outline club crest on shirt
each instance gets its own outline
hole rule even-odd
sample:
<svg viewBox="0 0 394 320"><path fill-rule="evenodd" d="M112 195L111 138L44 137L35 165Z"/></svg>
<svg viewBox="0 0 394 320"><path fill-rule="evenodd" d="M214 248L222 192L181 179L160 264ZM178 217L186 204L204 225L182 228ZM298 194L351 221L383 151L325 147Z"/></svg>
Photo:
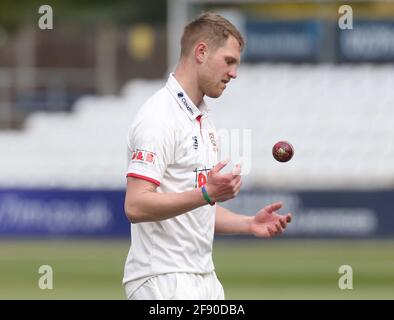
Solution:
<svg viewBox="0 0 394 320"><path fill-rule="evenodd" d="M155 153L153 152L141 149L135 149L132 154L131 161L136 162L144 163L149 164L153 164L155 161Z"/></svg>
<svg viewBox="0 0 394 320"><path fill-rule="evenodd" d="M192 171L195 173L195 188L199 188L207 183L207 177L209 176L210 172L211 169L204 166L204 168L196 168Z"/></svg>

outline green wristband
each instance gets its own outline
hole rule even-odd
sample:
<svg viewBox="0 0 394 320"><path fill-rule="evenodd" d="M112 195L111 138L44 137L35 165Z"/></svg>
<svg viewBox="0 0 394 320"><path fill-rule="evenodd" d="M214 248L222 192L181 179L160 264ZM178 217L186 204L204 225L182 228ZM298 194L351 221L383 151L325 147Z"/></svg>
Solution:
<svg viewBox="0 0 394 320"><path fill-rule="evenodd" d="M202 186L202 191L204 199L212 206L215 205L215 201L214 203L211 198L209 196L206 190L205 186L206 185Z"/></svg>

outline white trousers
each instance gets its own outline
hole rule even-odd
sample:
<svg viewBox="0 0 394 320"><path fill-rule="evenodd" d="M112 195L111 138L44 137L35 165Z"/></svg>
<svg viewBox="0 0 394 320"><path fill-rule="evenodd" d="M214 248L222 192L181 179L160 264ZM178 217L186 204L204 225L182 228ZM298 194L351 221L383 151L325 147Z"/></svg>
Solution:
<svg viewBox="0 0 394 320"><path fill-rule="evenodd" d="M125 288L126 295L128 300L225 300L223 288L216 276L215 271L205 274L183 273L171 273L159 275L150 278L137 288L131 292L131 289L135 287L132 282L126 283Z"/></svg>

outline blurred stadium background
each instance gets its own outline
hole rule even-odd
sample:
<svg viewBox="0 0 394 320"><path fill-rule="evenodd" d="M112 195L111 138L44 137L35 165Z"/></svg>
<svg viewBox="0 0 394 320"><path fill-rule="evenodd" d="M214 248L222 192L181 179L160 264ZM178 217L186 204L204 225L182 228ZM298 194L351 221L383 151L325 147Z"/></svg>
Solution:
<svg viewBox="0 0 394 320"><path fill-rule="evenodd" d="M185 22L205 9L220 13L235 23L244 33L247 43L238 77L227 89L222 99L210 101L223 148L223 157L230 157L233 163L241 161L249 173L244 176L243 193L224 205L246 214L252 214L265 204L277 200L285 202L283 212L292 211L295 219L281 238L269 240L257 240L246 237L217 237L214 254L218 277L223 281L227 299L394 299L394 12L394 3L390 1L345 1L353 10L353 29L341 30L338 25L340 1L201 1L197 0L121 1L46 1L53 8L53 30L41 30L38 26L40 1L3 1L0 8L0 299L125 299L121 283L123 267L129 245L129 224L123 213L126 160L126 133L136 111L144 100L164 84L178 57L179 37ZM289 140L295 146L295 156L289 163L281 164L273 160L270 149L277 140ZM53 268L54 290L39 290L40 265L49 265ZM353 290L339 290L340 265L350 265L353 269Z"/></svg>

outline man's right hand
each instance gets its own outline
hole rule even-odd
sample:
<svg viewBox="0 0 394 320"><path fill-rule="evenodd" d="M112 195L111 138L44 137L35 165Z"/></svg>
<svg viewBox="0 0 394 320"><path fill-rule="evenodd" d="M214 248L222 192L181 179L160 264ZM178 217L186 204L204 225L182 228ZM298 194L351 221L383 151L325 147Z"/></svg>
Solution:
<svg viewBox="0 0 394 320"><path fill-rule="evenodd" d="M237 165L231 173L222 174L220 171L227 165L229 161L221 161L209 172L207 181L206 185L206 189L209 196L214 202L223 202L235 198L238 194L240 190L242 182L240 173L241 171L241 166Z"/></svg>

